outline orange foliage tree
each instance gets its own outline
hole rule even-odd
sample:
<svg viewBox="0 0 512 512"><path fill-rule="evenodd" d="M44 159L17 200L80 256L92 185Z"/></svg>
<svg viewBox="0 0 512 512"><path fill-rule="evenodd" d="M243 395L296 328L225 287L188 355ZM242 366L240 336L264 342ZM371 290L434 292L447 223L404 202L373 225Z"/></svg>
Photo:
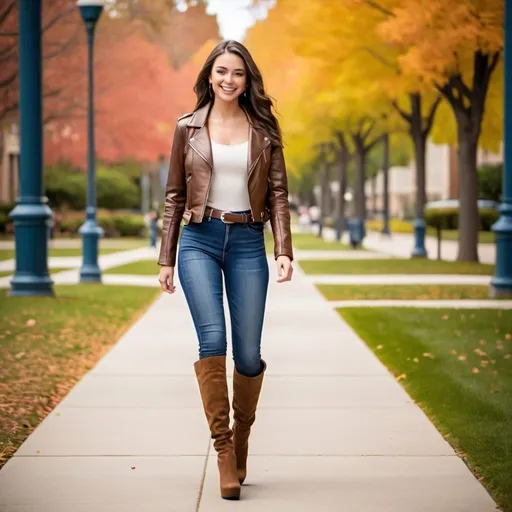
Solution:
<svg viewBox="0 0 512 512"><path fill-rule="evenodd" d="M478 261L478 233L479 225L477 203L478 192L477 161L477 151L484 118L487 95L503 49L503 0L474 1L464 0L419 0L412 2L396 1L397 6L391 10L391 15L379 28L385 41L397 44L406 49L398 60L404 73L413 74L439 91L451 106L457 123L460 210L459 221L460 238L458 259L462 261Z"/></svg>

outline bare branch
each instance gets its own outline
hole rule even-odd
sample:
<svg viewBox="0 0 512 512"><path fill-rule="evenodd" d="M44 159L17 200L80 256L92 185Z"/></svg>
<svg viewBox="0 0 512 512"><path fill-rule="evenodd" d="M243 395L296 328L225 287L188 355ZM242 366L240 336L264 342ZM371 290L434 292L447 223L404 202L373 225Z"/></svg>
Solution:
<svg viewBox="0 0 512 512"><path fill-rule="evenodd" d="M461 96L464 95L470 100L472 95L472 91L464 82L460 73L456 75L452 76L450 80L451 80L452 84L459 92Z"/></svg>
<svg viewBox="0 0 512 512"><path fill-rule="evenodd" d="M397 73L401 73L399 67L386 60L385 58L376 51L368 47L361 47L361 50L363 50L367 52L373 57L380 62L386 66L391 68L397 72Z"/></svg>
<svg viewBox="0 0 512 512"><path fill-rule="evenodd" d="M460 97L455 96L453 92L453 85L450 79L447 83L443 85L435 84L436 89L448 100L456 112L462 112L466 110L466 108L463 103Z"/></svg>
<svg viewBox="0 0 512 512"><path fill-rule="evenodd" d="M9 77L2 81L0 81L0 89L7 87L13 83L16 79L18 75L18 74L17 70L14 70L14 71Z"/></svg>
<svg viewBox="0 0 512 512"><path fill-rule="evenodd" d="M8 47L4 50L0 52L0 59L4 59L17 48L17 42L12 45Z"/></svg>
<svg viewBox="0 0 512 512"><path fill-rule="evenodd" d="M499 61L501 52L496 52L492 57L491 63L489 66L489 76L493 72Z"/></svg>
<svg viewBox="0 0 512 512"><path fill-rule="evenodd" d="M427 117L425 124L425 128L424 128L423 132L426 136L430 132L437 109L443 97L439 96L438 96L432 105L428 116Z"/></svg>
<svg viewBox="0 0 512 512"><path fill-rule="evenodd" d="M387 16L395 16L393 12L383 7L375 2L371 0L365 0L365 3L370 7L377 10L383 14Z"/></svg>
<svg viewBox="0 0 512 512"><path fill-rule="evenodd" d="M49 60L63 53L78 41L78 35L79 34L75 33L76 34L63 44L60 45L58 49L50 53L46 53L43 57L43 60Z"/></svg>
<svg viewBox="0 0 512 512"><path fill-rule="evenodd" d="M42 31L43 33L48 30L53 26L60 20L64 18L73 12L77 9L73 6L62 12L57 15L42 27Z"/></svg>
<svg viewBox="0 0 512 512"><path fill-rule="evenodd" d="M0 25L5 21L14 8L16 2L13 0L12 0L10 4L8 5L7 6L4 11L0 13Z"/></svg>
<svg viewBox="0 0 512 512"><path fill-rule="evenodd" d="M410 124L412 121L412 116L400 108L396 100L392 100L391 103L393 107L404 120Z"/></svg>
<svg viewBox="0 0 512 512"><path fill-rule="evenodd" d="M367 152L371 151L376 144L381 141L384 134L379 134L381 135L376 136L374 140L366 146L366 147L365 151Z"/></svg>
<svg viewBox="0 0 512 512"><path fill-rule="evenodd" d="M364 142L366 139L370 134L374 127L376 122L375 120L371 120L370 125L364 134L361 135Z"/></svg>

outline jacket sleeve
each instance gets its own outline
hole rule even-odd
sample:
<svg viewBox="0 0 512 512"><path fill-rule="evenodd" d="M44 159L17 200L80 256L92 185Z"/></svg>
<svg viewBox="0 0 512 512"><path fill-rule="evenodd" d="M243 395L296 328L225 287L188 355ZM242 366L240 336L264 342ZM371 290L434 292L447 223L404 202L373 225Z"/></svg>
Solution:
<svg viewBox="0 0 512 512"><path fill-rule="evenodd" d="M165 197L165 205L163 218L162 237L158 265L175 267L177 246L181 221L185 207L186 195L186 184L184 164L184 153L186 133L186 127L178 121L174 134Z"/></svg>
<svg viewBox="0 0 512 512"><path fill-rule="evenodd" d="M282 146L273 146L271 156L271 162L269 172L269 196L270 218L274 239L274 253L276 260L279 255L286 255L293 261L292 242L290 224L290 211L288 197L288 184L285 164Z"/></svg>

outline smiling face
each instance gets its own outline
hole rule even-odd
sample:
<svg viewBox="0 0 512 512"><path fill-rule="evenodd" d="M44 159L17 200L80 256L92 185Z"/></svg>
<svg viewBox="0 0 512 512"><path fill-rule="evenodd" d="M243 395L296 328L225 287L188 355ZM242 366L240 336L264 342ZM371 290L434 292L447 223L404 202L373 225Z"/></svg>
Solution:
<svg viewBox="0 0 512 512"><path fill-rule="evenodd" d="M212 85L214 94L216 98L228 102L236 100L245 90L247 83L247 76L244 62L242 58L233 53L225 52L217 57L214 62L209 80Z"/></svg>

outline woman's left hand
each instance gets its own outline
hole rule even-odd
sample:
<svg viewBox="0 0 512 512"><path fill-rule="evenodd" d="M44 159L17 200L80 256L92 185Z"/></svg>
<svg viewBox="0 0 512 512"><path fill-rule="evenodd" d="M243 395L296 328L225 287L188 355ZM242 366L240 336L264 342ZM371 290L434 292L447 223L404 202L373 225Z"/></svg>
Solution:
<svg viewBox="0 0 512 512"><path fill-rule="evenodd" d="M284 255L282 255L277 258L277 265L278 277L277 282L280 283L288 281L291 281L293 270L292 263L289 257Z"/></svg>

